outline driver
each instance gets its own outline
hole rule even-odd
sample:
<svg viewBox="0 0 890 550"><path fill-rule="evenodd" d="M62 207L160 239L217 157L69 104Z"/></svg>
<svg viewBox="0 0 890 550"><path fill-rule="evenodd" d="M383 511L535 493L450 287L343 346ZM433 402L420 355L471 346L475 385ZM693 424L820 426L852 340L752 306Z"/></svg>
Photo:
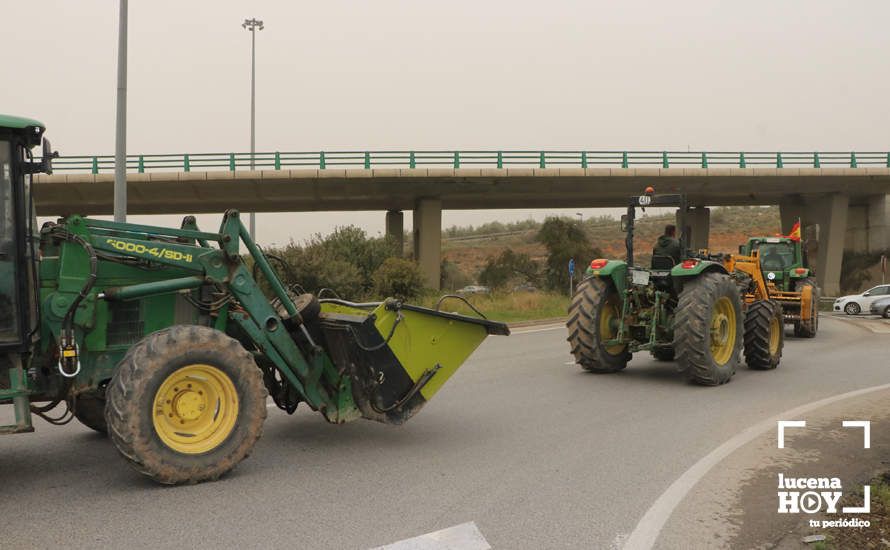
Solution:
<svg viewBox="0 0 890 550"><path fill-rule="evenodd" d="M653 258L656 256L670 257L673 261L674 265L680 262L681 258L681 249L679 240L676 237L676 226L672 224L665 225L664 234L659 237L653 250Z"/></svg>
<svg viewBox="0 0 890 550"><path fill-rule="evenodd" d="M762 263L763 267L767 269L778 270L782 269L784 264L783 258L779 252L773 248L768 248L763 258Z"/></svg>

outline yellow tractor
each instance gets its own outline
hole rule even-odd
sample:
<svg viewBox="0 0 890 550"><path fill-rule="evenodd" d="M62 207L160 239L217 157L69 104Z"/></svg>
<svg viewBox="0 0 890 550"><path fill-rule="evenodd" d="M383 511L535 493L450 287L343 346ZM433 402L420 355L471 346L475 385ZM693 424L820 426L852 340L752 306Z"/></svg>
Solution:
<svg viewBox="0 0 890 550"><path fill-rule="evenodd" d="M782 354L784 335L783 307L778 298L776 287L767 282L762 270L758 250L753 250L750 255L723 255L723 265L741 287L745 310L744 331L744 350L746 361L751 368L769 369L777 367Z"/></svg>

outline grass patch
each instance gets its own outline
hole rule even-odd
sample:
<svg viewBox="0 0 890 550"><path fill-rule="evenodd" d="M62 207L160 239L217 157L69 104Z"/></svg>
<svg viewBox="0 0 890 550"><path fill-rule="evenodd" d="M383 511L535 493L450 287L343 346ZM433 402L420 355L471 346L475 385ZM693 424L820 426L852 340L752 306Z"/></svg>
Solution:
<svg viewBox="0 0 890 550"><path fill-rule="evenodd" d="M569 299L566 295L544 292L524 292L502 293L496 292L490 295L470 295L465 297L472 305L478 309L489 319L506 322L517 322L562 317L566 315ZM475 316L476 314L460 300L450 299L443 302L441 310ZM426 296L420 301L420 305L434 308L439 296Z"/></svg>

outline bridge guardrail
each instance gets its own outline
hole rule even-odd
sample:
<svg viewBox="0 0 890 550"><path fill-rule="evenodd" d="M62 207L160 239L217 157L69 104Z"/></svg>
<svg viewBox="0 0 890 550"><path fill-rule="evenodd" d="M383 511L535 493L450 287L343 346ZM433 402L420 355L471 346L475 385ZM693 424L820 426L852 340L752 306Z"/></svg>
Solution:
<svg viewBox="0 0 890 550"><path fill-rule="evenodd" d="M434 150L430 151L366 151L258 152L251 158L251 153L198 153L127 155L127 172L246 170L253 166L257 169L313 168L318 169L355 167L364 168L483 167L487 168L526 167L544 168L553 167L623 167L692 167L707 168L713 166L745 168L763 167L772 168L799 167L817 168L828 167L890 167L890 152L805 152L799 151L777 152L752 151L738 152L714 151L626 151L510 150L496 151L474 150L459 151ZM114 170L114 155L61 157L53 161L54 169L61 172L76 172L97 174Z"/></svg>

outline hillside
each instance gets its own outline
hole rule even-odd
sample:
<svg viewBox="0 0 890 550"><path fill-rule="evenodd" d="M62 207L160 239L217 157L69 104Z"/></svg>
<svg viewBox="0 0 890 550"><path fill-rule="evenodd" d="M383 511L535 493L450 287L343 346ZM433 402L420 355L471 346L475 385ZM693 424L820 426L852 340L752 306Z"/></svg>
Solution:
<svg viewBox="0 0 890 550"><path fill-rule="evenodd" d="M534 239L541 224L533 221L524 221L514 224L488 223L478 228L449 228L444 232L443 249L443 258L457 265L459 269L471 279L475 279L488 257L496 255L506 248L527 254L537 261L543 262L546 258L546 252L542 244ZM710 245L713 252L733 252L751 235L772 235L780 232L779 207L741 207L719 207L711 209ZM591 243L602 251L603 256L609 258L623 258L625 254L624 233L620 231L619 219L599 217L586 220L582 223ZM647 262L651 253L652 245L668 223L674 223L674 216L670 214L650 216L644 214L636 223L637 257L641 263Z"/></svg>

